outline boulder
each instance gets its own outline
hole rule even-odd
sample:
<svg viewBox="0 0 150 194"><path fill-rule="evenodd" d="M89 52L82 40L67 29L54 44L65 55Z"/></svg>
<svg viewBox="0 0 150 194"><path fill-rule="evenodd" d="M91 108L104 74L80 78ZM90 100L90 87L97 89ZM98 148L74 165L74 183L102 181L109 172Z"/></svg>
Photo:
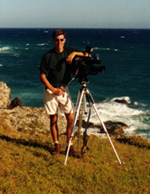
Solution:
<svg viewBox="0 0 150 194"><path fill-rule="evenodd" d="M5 83L1 82L0 83L0 108L7 108L10 104L10 94L11 90L10 89Z"/></svg>
<svg viewBox="0 0 150 194"><path fill-rule="evenodd" d="M116 99L115 102L125 104L129 104L128 101L127 101L123 99Z"/></svg>
<svg viewBox="0 0 150 194"><path fill-rule="evenodd" d="M129 128L129 126L124 123L121 122L107 121L105 123L106 128L108 131L110 135L118 136L122 135L120 136L124 135L124 129ZM101 132L104 132L103 127L102 129L102 125L100 128Z"/></svg>
<svg viewBox="0 0 150 194"><path fill-rule="evenodd" d="M111 100L118 103L127 104L127 105L131 104L131 101L129 97L122 97L118 98L115 98Z"/></svg>
<svg viewBox="0 0 150 194"><path fill-rule="evenodd" d="M104 123L107 130L110 135L117 136L124 135L124 129L128 128L129 126L124 123L121 122L107 121L105 122ZM88 122L88 123L83 120L82 123L82 127L85 128L98 128L100 129L100 133L104 133L104 129L103 129L102 125L98 124L95 124L91 122ZM77 121L77 126L79 126L79 121Z"/></svg>
<svg viewBox="0 0 150 194"><path fill-rule="evenodd" d="M16 98L12 100L9 107L8 108L12 109L18 106L21 106L22 108L23 105L21 101L17 96Z"/></svg>

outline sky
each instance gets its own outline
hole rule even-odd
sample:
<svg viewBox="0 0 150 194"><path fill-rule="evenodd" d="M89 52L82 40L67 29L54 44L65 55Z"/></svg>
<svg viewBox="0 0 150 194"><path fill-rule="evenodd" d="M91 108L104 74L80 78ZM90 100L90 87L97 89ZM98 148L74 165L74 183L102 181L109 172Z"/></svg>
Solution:
<svg viewBox="0 0 150 194"><path fill-rule="evenodd" d="M0 28L150 28L150 0L0 0Z"/></svg>

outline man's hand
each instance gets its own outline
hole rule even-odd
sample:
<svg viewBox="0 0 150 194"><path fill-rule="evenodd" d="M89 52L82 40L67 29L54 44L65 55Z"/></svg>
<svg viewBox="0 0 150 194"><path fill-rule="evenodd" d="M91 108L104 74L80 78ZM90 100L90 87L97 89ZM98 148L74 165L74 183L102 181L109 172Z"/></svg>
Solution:
<svg viewBox="0 0 150 194"><path fill-rule="evenodd" d="M84 55L84 57L91 57L91 55L89 53L85 52Z"/></svg>
<svg viewBox="0 0 150 194"><path fill-rule="evenodd" d="M52 86L49 82L46 77L46 74L41 72L40 75L40 79L45 86L47 88L54 94L58 96L62 95L64 92L63 93L64 87L56 88Z"/></svg>
<svg viewBox="0 0 150 194"><path fill-rule="evenodd" d="M89 53L85 52L86 53L80 52L75 52L75 51L71 53L67 56L66 61L67 64L71 64L75 56L84 57L91 57L91 55Z"/></svg>
<svg viewBox="0 0 150 194"><path fill-rule="evenodd" d="M63 90L65 88L62 87L60 88L55 88L55 91L54 89L53 94L57 95L58 96L62 95L64 93Z"/></svg>

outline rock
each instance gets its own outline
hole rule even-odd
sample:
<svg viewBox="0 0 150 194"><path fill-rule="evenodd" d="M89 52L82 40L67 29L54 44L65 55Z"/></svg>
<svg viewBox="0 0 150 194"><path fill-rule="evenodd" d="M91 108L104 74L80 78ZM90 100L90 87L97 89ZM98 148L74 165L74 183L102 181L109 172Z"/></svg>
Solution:
<svg viewBox="0 0 150 194"><path fill-rule="evenodd" d="M130 98L128 97L122 97L118 98L114 98L112 101L119 103L126 104L131 104Z"/></svg>
<svg viewBox="0 0 150 194"><path fill-rule="evenodd" d="M37 134L39 133L50 134L50 121L49 117L46 112L44 107L40 108L27 107L23 106L22 102L16 97L10 104L10 91L11 91L5 83L1 82L0 83L0 118L2 118L3 122L7 124L9 129L14 130L14 132L19 132L21 131L27 133L31 133ZM58 125L60 133L64 133L65 130L66 132L66 120L64 116L59 115L58 120Z"/></svg>
<svg viewBox="0 0 150 194"><path fill-rule="evenodd" d="M104 123L106 128L109 134L114 136L123 135L124 135L124 129L128 128L128 125L124 124L126 123L119 122L107 121L105 122ZM100 133L104 133L104 129L103 129L102 125L98 124L94 124L90 122L88 122L88 123L83 120L82 123L82 127L93 128L100 128ZM77 122L77 127L79 124L79 122Z"/></svg>
<svg viewBox="0 0 150 194"><path fill-rule="evenodd" d="M49 117L46 112L44 107L40 108L27 107L23 106L21 101L16 97L10 104L10 90L5 83L1 82L0 83L0 116L3 120L3 122L7 124L11 129L17 132L23 132L33 134L38 134L42 133L46 134L50 134L50 121ZM129 127L125 124L120 122L116 122L108 121L104 123L110 135L116 135L114 136L123 135L124 133L124 129ZM59 133L62 134L67 131L66 130L67 123L64 115L59 114L58 117L58 123ZM88 122L87 124L83 119L82 123L82 127L99 128L101 133L103 133L104 132L103 127L99 124L95 124Z"/></svg>
<svg viewBox="0 0 150 194"><path fill-rule="evenodd" d="M22 108L23 105L19 98L17 96L16 98L12 100L10 106L8 108L12 109L18 106L21 106Z"/></svg>
<svg viewBox="0 0 150 194"><path fill-rule="evenodd" d="M110 135L115 135L116 136L120 135L124 135L124 129L129 128L129 126L124 123L120 122L106 121L105 124L106 128L108 131ZM104 131L101 125L100 129L102 133Z"/></svg>
<svg viewBox="0 0 150 194"><path fill-rule="evenodd" d="M10 104L10 89L5 83L1 82L0 83L0 108L7 108Z"/></svg>
<svg viewBox="0 0 150 194"><path fill-rule="evenodd" d="M115 102L124 104L128 104L129 103L125 100L116 99Z"/></svg>
<svg viewBox="0 0 150 194"><path fill-rule="evenodd" d="M33 134L50 134L50 121L49 117L46 112L44 107L42 108L36 108L30 107L18 106L12 109L0 109L0 117L4 117L3 118L9 127L10 127L15 131ZM62 119L62 116L59 116L58 119L58 125L60 133L63 133L66 128L66 121L64 117Z"/></svg>

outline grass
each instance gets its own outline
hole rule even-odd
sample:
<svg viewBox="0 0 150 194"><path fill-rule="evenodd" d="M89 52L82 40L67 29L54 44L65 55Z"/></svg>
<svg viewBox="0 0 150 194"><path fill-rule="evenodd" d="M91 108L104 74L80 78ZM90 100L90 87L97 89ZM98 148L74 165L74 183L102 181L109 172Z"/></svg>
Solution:
<svg viewBox="0 0 150 194"><path fill-rule="evenodd" d="M127 194L146 194L150 193L150 188L149 184L150 180L150 152L149 147L142 148L137 146L137 143L133 145L118 142L113 140L113 143L121 160L123 165L119 164L107 138L99 138L95 136L90 136L88 142L89 151L85 151L85 153L81 159L75 159L68 156L67 165L64 165L65 156L66 140L63 135L60 139L62 149L62 152L59 157L53 156L51 154L53 147L51 136L47 136L43 134L37 135L20 132L13 132L6 123L1 122L0 127L0 167L0 193L11 194L84 194ZM77 141L75 140L74 144L77 150ZM79 150L81 150L82 144L82 140L79 146Z"/></svg>

